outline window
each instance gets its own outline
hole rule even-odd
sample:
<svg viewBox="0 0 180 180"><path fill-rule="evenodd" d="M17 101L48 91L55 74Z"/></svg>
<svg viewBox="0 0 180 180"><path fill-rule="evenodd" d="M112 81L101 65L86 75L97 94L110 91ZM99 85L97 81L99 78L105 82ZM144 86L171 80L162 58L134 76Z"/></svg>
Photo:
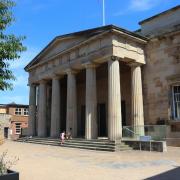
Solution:
<svg viewBox="0 0 180 180"><path fill-rule="evenodd" d="M24 108L24 115L28 115L28 108Z"/></svg>
<svg viewBox="0 0 180 180"><path fill-rule="evenodd" d="M21 115L21 108L16 108L15 111L16 116L17 115Z"/></svg>
<svg viewBox="0 0 180 180"><path fill-rule="evenodd" d="M172 88L173 102L173 107L172 111L174 119L176 120L180 120L180 84L179 86L177 85L178 86L173 86Z"/></svg>
<svg viewBox="0 0 180 180"><path fill-rule="evenodd" d="M16 130L15 128L16 131L15 134L21 134L21 123L16 123L15 126Z"/></svg>

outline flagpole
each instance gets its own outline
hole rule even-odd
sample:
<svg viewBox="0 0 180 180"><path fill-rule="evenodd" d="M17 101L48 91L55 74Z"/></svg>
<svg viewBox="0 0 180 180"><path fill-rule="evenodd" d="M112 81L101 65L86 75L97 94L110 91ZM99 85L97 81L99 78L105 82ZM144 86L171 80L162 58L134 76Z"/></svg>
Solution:
<svg viewBox="0 0 180 180"><path fill-rule="evenodd" d="M103 26L105 26L105 0L103 0Z"/></svg>

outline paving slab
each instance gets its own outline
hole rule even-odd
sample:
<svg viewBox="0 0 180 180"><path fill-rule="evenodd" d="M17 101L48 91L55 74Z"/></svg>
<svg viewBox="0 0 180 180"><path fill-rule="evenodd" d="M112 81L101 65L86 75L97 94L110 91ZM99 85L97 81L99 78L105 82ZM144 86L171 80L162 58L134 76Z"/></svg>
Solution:
<svg viewBox="0 0 180 180"><path fill-rule="evenodd" d="M173 170L179 168L180 164L180 148L168 147L168 152L161 153L159 152L132 151L114 152L105 152L86 150L67 148L55 146L49 146L34 144L22 143L10 141L6 141L3 145L0 146L0 153L8 149L8 155L11 160L14 156L18 156L19 160L15 166L13 166L13 170L20 171L20 180L88 180L136 180L147 179L160 174L168 172L173 172ZM177 175L180 180L180 172L179 176Z"/></svg>

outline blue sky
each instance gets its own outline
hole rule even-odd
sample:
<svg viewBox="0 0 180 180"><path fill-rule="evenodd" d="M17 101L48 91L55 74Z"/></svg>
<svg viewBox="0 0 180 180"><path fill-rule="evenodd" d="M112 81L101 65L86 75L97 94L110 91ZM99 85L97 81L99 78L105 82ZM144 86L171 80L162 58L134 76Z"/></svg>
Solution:
<svg viewBox="0 0 180 180"><path fill-rule="evenodd" d="M28 79L28 74L24 71L24 67L28 62L32 60L35 55L43 49L55 36L72 32L96 27L102 25L102 0L16 0L17 5L13 10L16 21L8 30L9 33L13 33L17 35L24 35L27 37L23 44L27 47L27 51L22 54L20 60L12 62L11 67L17 79L14 83L14 91L8 91L0 92L0 104L13 102L25 104L28 104L29 95L29 89L27 85ZM113 24L129 30L135 30L139 28L138 22L149 17L178 5L179 0L125 0L127 1L119 0L106 0L106 24Z"/></svg>

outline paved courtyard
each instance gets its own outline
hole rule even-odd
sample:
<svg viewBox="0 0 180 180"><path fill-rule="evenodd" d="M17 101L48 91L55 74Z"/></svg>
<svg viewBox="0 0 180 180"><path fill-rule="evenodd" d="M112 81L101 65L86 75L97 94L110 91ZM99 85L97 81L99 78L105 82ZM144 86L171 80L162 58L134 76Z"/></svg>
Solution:
<svg viewBox="0 0 180 180"><path fill-rule="evenodd" d="M47 146L6 141L0 148L0 153L8 149L8 155L11 159L14 155L15 156L19 157L19 162L12 168L20 172L20 180L89 180L137 180L149 178L150 179L164 179L161 177L166 177L166 179L180 179L180 175L178 168L180 165L180 148L169 147L167 153L149 152L130 151L122 152L100 152L67 148L61 147ZM161 176L151 177L168 171L168 173ZM176 176L173 178L167 177L170 175ZM176 172L174 169L178 170Z"/></svg>

